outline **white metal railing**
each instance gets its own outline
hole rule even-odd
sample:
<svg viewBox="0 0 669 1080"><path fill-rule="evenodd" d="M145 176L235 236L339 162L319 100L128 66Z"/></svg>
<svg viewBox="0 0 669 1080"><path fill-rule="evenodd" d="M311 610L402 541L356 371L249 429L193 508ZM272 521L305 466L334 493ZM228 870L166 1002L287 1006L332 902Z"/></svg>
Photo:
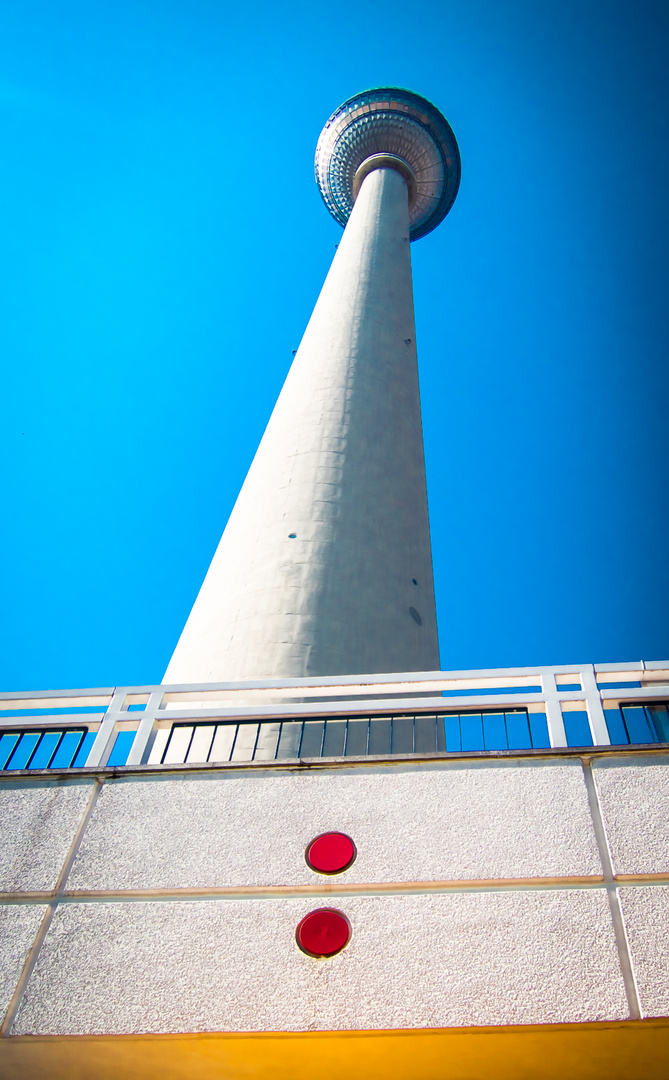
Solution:
<svg viewBox="0 0 669 1080"><path fill-rule="evenodd" d="M211 721L264 722L313 717L336 719L363 712L369 717L398 713L470 712L522 708L531 713L545 713L550 747L567 747L564 714L570 711L586 711L593 746L611 744L604 710L617 708L621 702L629 704L669 700L669 661L442 672L418 672L192 685L148 686L0 694L0 731L60 728L82 723L96 735L85 762L87 767L105 767L119 731L135 732L126 765L157 762L174 723Z"/></svg>

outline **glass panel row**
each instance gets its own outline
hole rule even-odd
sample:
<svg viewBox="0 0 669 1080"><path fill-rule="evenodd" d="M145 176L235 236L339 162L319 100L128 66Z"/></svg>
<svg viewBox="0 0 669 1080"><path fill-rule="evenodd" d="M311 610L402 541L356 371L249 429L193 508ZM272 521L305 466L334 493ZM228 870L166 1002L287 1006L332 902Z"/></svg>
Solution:
<svg viewBox="0 0 669 1080"><path fill-rule="evenodd" d="M176 724L171 727L163 753L151 758L154 763L175 764L238 761L264 761L321 757L358 757L413 753L460 752L546 748L550 746L545 714L518 709L498 712L400 715L384 717L290 720L284 722ZM11 731L0 734L0 767L2 771L75 768L84 767L96 734L85 728ZM669 742L669 707L665 702L624 706L604 711L612 745ZM563 717L569 747L593 745L587 713L564 710ZM124 730L117 732L107 766L125 766L136 732Z"/></svg>
<svg viewBox="0 0 669 1080"><path fill-rule="evenodd" d="M58 769L84 766L96 734L85 728L38 731L33 730L8 732L0 735L0 770L51 769Z"/></svg>
<svg viewBox="0 0 669 1080"><path fill-rule="evenodd" d="M644 744L669 742L669 710L666 702L635 705L623 705L618 709L606 710L605 715L612 744Z"/></svg>
<svg viewBox="0 0 669 1080"><path fill-rule="evenodd" d="M284 722L179 724L173 726L160 762L170 764L262 760L284 760L297 758L383 756L397 754L538 748L549 747L547 724L544 714L528 714L524 709L506 712L435 715L401 715L389 717L288 720Z"/></svg>

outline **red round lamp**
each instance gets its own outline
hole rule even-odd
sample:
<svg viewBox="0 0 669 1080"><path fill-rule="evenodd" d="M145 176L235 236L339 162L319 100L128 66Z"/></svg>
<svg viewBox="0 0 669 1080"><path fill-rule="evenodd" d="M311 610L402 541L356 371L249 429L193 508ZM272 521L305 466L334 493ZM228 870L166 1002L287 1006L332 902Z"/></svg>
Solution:
<svg viewBox="0 0 669 1080"><path fill-rule="evenodd" d="M336 874L341 873L349 868L355 859L356 855L356 848L350 837L340 832L328 832L315 838L308 846L305 853L306 862L311 869L322 874Z"/></svg>
<svg viewBox="0 0 669 1080"><path fill-rule="evenodd" d="M349 922L343 914L335 909L323 908L311 912L299 923L296 933L296 941L301 950L312 957L321 958L328 958L340 952L347 944L351 935L351 928Z"/></svg>

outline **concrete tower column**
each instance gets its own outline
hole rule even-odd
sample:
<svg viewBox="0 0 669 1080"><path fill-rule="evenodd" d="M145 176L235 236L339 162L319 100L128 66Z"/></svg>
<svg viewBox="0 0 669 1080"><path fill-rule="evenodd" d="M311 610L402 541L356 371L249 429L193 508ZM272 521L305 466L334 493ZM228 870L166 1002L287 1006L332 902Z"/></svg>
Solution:
<svg viewBox="0 0 669 1080"><path fill-rule="evenodd" d="M164 683L224 681L269 677L293 677L437 669L439 662L417 368L410 258L410 201L415 199L413 172L404 161L377 154L358 168L350 186L351 210L345 231L303 339L201 589L165 674Z"/></svg>

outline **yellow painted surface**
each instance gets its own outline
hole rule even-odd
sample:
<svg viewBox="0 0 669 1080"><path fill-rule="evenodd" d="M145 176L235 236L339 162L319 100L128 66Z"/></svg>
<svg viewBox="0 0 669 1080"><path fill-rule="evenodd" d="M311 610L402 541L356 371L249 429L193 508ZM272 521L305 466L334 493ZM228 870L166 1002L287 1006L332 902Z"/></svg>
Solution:
<svg viewBox="0 0 669 1080"><path fill-rule="evenodd" d="M635 1022L400 1031L108 1036L22 1036L0 1040L0 1077L4 1080L129 1080L214 1080L375 1080L517 1080L659 1080L669 1076L669 1019L654 1019Z"/></svg>

